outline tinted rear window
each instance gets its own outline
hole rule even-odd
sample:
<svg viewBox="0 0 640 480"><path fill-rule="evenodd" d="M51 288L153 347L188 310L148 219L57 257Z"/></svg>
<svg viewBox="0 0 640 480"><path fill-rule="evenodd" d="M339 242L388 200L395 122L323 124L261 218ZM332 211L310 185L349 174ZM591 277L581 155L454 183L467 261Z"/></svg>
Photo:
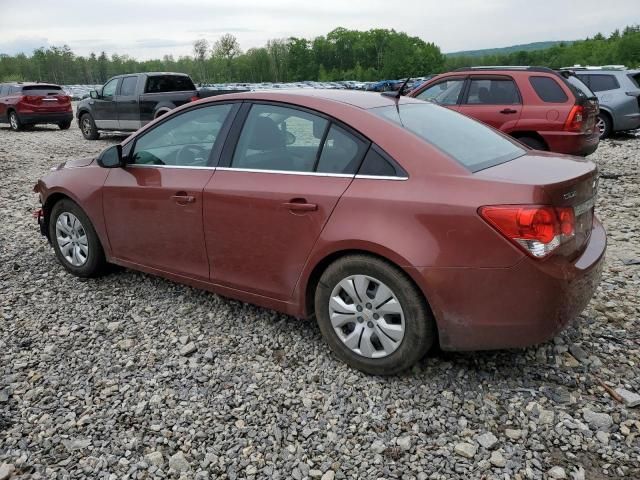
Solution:
<svg viewBox="0 0 640 480"><path fill-rule="evenodd" d="M590 89L594 92L598 92L602 91L613 90L619 88L619 84L615 76L611 75L601 75L588 75L589 79L589 83Z"/></svg>
<svg viewBox="0 0 640 480"><path fill-rule="evenodd" d="M28 85L22 87L22 91L44 90L56 91L60 91L63 89L59 86L55 85Z"/></svg>
<svg viewBox="0 0 640 480"><path fill-rule="evenodd" d="M594 94L584 82L574 75L563 76L566 83L577 98L582 99L595 98Z"/></svg>
<svg viewBox="0 0 640 480"><path fill-rule="evenodd" d="M568 99L566 94L559 84L552 78L544 76L531 76L529 80L536 93L541 100L548 103L565 103Z"/></svg>
<svg viewBox="0 0 640 480"><path fill-rule="evenodd" d="M197 90L189 77L176 75L158 75L148 77L146 84L145 91L147 93L158 93L163 92L184 91Z"/></svg>
<svg viewBox="0 0 640 480"><path fill-rule="evenodd" d="M372 112L405 128L445 153L473 172L515 159L525 154L525 150L506 138L481 123L470 118L434 104L425 103L423 104L400 104L397 110L395 106L388 106L371 109Z"/></svg>

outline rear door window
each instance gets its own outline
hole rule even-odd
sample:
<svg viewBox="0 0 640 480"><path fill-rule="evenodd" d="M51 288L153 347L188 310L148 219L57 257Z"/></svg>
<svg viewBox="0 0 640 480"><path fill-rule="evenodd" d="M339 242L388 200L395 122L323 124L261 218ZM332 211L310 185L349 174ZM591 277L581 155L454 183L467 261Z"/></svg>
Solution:
<svg viewBox="0 0 640 480"><path fill-rule="evenodd" d="M467 98L466 103L472 105L508 105L521 103L519 93L514 81L510 79L481 79L472 78L470 82L469 91Z"/></svg>
<svg viewBox="0 0 640 480"><path fill-rule="evenodd" d="M481 123L466 116L450 110L428 103L410 103L397 106L389 106L374 108L370 111L405 128L440 150L473 172L512 160L525 154L525 150L510 140Z"/></svg>
<svg viewBox="0 0 640 480"><path fill-rule="evenodd" d="M328 132L315 171L323 173L350 174L354 174L359 166L366 149L366 144L358 139L342 128L332 124Z"/></svg>
<svg viewBox="0 0 640 480"><path fill-rule="evenodd" d="M567 102L568 98L565 92L559 84L553 78L544 76L531 76L529 79L530 83L538 96L543 102L550 103L562 103Z"/></svg>
<svg viewBox="0 0 640 480"><path fill-rule="evenodd" d="M8 85L0 85L0 97L8 95L7 94L9 89Z"/></svg>
<svg viewBox="0 0 640 480"><path fill-rule="evenodd" d="M120 96L131 96L135 95L137 82L137 77L134 76L131 76L123 78L120 90Z"/></svg>
<svg viewBox="0 0 640 480"><path fill-rule="evenodd" d="M620 86L615 76L611 75L588 75L589 79L589 85L590 89L594 92L598 92L618 89Z"/></svg>
<svg viewBox="0 0 640 480"><path fill-rule="evenodd" d="M417 95L416 98L431 101L443 105L457 105L465 80L464 78L455 78L453 79L444 80L428 87Z"/></svg>

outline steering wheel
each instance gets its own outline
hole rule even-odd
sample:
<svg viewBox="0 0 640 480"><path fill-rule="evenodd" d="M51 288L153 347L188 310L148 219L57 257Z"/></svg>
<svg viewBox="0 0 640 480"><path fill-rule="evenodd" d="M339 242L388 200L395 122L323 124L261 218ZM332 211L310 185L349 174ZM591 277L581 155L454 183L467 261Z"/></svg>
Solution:
<svg viewBox="0 0 640 480"><path fill-rule="evenodd" d="M183 146L178 152L176 159L177 165L184 165L205 166L208 161L208 152L206 148L196 144L189 144Z"/></svg>

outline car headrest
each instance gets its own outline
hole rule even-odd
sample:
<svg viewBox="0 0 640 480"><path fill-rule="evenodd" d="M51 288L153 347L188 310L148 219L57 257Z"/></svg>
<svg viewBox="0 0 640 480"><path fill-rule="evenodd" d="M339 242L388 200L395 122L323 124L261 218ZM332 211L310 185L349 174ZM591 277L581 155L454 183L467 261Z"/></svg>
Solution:
<svg viewBox="0 0 640 480"><path fill-rule="evenodd" d="M250 138L248 147L253 150L272 150L286 147L286 143L284 134L273 120L267 117L256 117L254 127Z"/></svg>

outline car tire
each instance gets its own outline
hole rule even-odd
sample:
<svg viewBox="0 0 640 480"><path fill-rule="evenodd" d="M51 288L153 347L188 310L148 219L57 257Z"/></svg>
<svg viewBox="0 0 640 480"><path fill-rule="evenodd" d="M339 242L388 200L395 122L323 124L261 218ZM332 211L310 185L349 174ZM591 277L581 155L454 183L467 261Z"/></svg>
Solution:
<svg viewBox="0 0 640 480"><path fill-rule="evenodd" d="M600 132L600 139L602 140L607 138L611 135L612 131L612 122L610 116L606 113L600 112L597 117L596 126Z"/></svg>
<svg viewBox="0 0 640 480"><path fill-rule="evenodd" d="M544 142L536 138L532 137L519 137L518 140L533 149L543 151L548 151L548 148Z"/></svg>
<svg viewBox="0 0 640 480"><path fill-rule="evenodd" d="M317 286L314 300L316 317L323 336L336 356L352 367L372 375L393 375L410 368L425 355L434 343L436 336L435 322L422 294L405 273L385 260L366 255L348 255L329 265L322 275ZM341 285L352 285L351 294L359 298L348 304L343 300L350 297ZM347 315L340 314L334 307L338 305L349 307ZM381 298L388 295L391 299L376 305L374 301L379 293ZM381 342L378 335L384 335L385 331L394 332ZM348 317L352 320L341 325L341 321ZM402 312L389 314L384 312L392 310ZM336 297L340 297L341 303L336 303ZM356 288L356 283L362 287ZM379 290L385 287L389 290Z"/></svg>
<svg viewBox="0 0 640 480"><path fill-rule="evenodd" d="M67 121L63 122L59 122L58 125L61 130L65 130L69 129L71 125L71 121Z"/></svg>
<svg viewBox="0 0 640 480"><path fill-rule="evenodd" d="M83 113L80 118L80 128L83 135L85 139L90 140L95 140L99 139L100 135L98 131L93 118L90 113Z"/></svg>
<svg viewBox="0 0 640 480"><path fill-rule="evenodd" d="M101 243L89 218L77 204L69 199L64 199L56 202L51 211L48 224L50 240L58 260L67 271L76 276L85 278L98 276L103 273L106 263L104 252Z"/></svg>
<svg viewBox="0 0 640 480"><path fill-rule="evenodd" d="M16 112L12 110L11 112L10 110L8 117L10 128L15 131L19 131L23 129L23 125L18 116Z"/></svg>

